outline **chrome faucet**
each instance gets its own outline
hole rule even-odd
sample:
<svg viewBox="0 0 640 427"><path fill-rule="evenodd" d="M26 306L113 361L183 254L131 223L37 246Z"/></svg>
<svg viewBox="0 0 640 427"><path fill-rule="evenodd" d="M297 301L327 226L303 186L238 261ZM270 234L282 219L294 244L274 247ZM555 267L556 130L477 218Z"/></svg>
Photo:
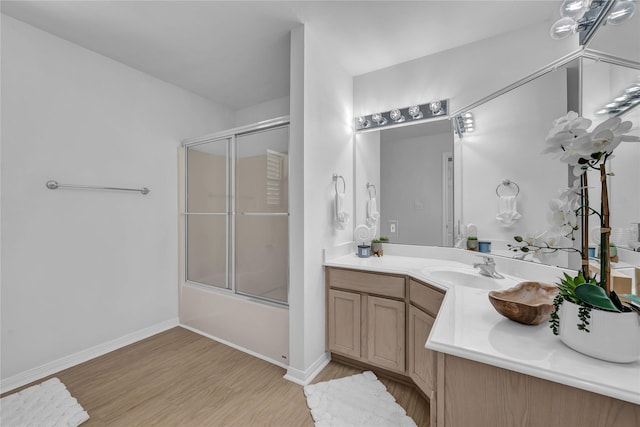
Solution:
<svg viewBox="0 0 640 427"><path fill-rule="evenodd" d="M504 279L504 276L496 272L495 269L496 264L493 258L488 256L480 256L484 259L484 263L474 263L472 267L480 269L480 274L489 277L493 278Z"/></svg>

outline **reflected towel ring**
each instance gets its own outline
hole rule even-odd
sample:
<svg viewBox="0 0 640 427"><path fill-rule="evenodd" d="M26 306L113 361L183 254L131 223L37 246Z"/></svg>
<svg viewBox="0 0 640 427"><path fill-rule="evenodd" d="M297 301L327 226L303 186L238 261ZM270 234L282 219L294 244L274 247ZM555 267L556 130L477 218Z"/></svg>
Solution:
<svg viewBox="0 0 640 427"><path fill-rule="evenodd" d="M377 196L377 191L375 185L368 182L367 181L366 187L368 191L369 197L371 199ZM373 197L371 194L371 188L373 188Z"/></svg>
<svg viewBox="0 0 640 427"><path fill-rule="evenodd" d="M508 179L504 179L501 184L499 184L496 188L496 193L498 197L502 197L504 196L499 193L499 190L502 186L507 187L512 185L516 187L516 193L512 196L518 196L520 190L518 185L514 182Z"/></svg>
<svg viewBox="0 0 640 427"><path fill-rule="evenodd" d="M346 192L346 182L342 175L337 175L335 172L333 175L333 182L334 180L336 194L340 195L344 195ZM338 181L339 179L342 180L343 185L343 189L342 193L339 192L338 187Z"/></svg>

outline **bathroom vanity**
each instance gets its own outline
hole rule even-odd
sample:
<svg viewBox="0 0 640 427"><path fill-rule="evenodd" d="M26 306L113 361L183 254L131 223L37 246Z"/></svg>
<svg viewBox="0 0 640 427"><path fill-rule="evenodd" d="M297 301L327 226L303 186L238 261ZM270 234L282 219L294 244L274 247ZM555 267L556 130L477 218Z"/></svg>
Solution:
<svg viewBox="0 0 640 427"><path fill-rule="evenodd" d="M430 402L432 427L495 426L640 426L640 361L628 364L616 364L587 357L568 348L555 337L546 323L534 326L522 325L504 318L493 309L487 295L490 289L505 289L527 279L554 283L563 270L505 258L496 258L497 271L505 275L505 280L480 276L471 266L479 259L473 254L460 249L393 245L383 257L359 258L349 249L346 254L328 251L325 263L327 294L327 346L334 359L352 363L414 384Z"/></svg>

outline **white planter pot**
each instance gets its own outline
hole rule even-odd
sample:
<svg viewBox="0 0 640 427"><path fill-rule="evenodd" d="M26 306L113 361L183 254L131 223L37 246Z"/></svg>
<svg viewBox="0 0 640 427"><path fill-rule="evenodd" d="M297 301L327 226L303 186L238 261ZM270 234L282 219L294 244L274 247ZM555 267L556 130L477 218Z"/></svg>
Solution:
<svg viewBox="0 0 640 427"><path fill-rule="evenodd" d="M577 351L592 357L608 361L622 363L628 363L636 361L640 358L640 316L636 312L624 313L617 313L594 309L590 310L590 318L588 328L589 332L578 329L577 325L581 322L578 316L578 310L579 306L568 301L564 301L561 305L559 311L559 336L563 343Z"/></svg>

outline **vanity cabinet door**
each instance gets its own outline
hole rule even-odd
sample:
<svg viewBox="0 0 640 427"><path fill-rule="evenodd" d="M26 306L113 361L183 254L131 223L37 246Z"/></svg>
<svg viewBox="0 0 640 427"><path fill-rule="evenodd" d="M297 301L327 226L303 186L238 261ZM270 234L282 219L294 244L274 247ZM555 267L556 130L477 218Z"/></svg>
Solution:
<svg viewBox="0 0 640 427"><path fill-rule="evenodd" d="M410 377L421 390L429 397L435 389L435 374L436 353L432 350L425 348L425 344L434 323L434 318L413 306L409 307L409 363L408 372Z"/></svg>
<svg viewBox="0 0 640 427"><path fill-rule="evenodd" d="M370 296L367 299L367 360L378 366L401 373L405 373L405 302Z"/></svg>
<svg viewBox="0 0 640 427"><path fill-rule="evenodd" d="M328 343L330 351L360 359L361 355L361 295L359 294L330 289L329 294L328 335Z"/></svg>

